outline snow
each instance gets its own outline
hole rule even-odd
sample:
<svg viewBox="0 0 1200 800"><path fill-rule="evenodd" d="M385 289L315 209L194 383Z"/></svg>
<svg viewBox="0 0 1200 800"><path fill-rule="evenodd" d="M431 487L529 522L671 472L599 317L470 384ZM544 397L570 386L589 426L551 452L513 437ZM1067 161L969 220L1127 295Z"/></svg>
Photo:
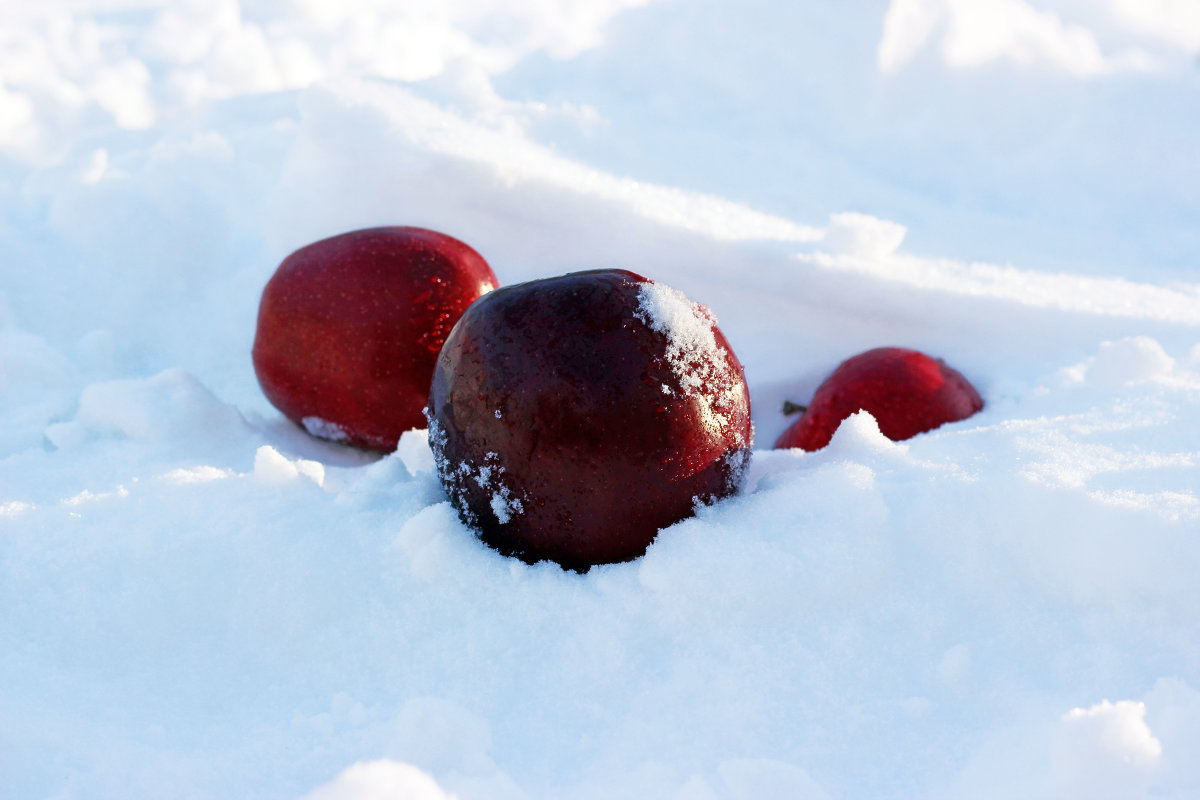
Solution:
<svg viewBox="0 0 1200 800"><path fill-rule="evenodd" d="M309 416L301 419L301 423L307 432L315 437L337 442L346 442L349 438L342 427L336 423L314 416Z"/></svg>
<svg viewBox="0 0 1200 800"><path fill-rule="evenodd" d="M1200 425L1200 308L1196 3L1048 0L893 0L874 4L669 2L412 2L58 0L0 8L0 798L10 798L719 798L1193 798L1200 794ZM323 236L380 224L422 225L459 237L486 257L504 284L594 267L628 268L709 307L747 372L758 442L742 491L663 531L642 559L578 574L498 556L460 523L437 479L427 430L408 431L386 457L315 438L268 405L249 361L260 290L284 255ZM979 415L897 444L865 413L854 415L819 453L765 449L787 425L782 401L803 402L842 359L887 344L921 348L965 373L987 400ZM497 488L499 511L521 510Z"/></svg>
<svg viewBox="0 0 1200 800"><path fill-rule="evenodd" d="M699 396L705 386L730 382L730 375L718 373L719 366L724 365L727 352L717 344L714 330L719 323L707 308L690 300L680 291L662 283L652 281L641 284L638 294L638 307L634 315L651 329L666 336L667 342L664 356L684 396ZM672 394L672 388L664 383L662 387L664 394Z"/></svg>
<svg viewBox="0 0 1200 800"><path fill-rule="evenodd" d="M305 795L303 800L388 800L392 798L405 798L409 800L452 800L452 796L443 791L430 777L411 765L401 764L387 760L377 760L355 764L348 768L332 781Z"/></svg>

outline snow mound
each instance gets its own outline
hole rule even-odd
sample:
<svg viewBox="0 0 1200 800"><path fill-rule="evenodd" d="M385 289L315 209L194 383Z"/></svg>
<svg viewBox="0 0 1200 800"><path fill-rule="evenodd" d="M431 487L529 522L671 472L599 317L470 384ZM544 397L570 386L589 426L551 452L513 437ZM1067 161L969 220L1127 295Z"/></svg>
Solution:
<svg viewBox="0 0 1200 800"><path fill-rule="evenodd" d="M1155 339L1145 336L1137 336L1115 341L1106 341L1101 344L1099 351L1087 369L1085 377L1088 382L1100 387L1125 385L1154 379L1166 375L1173 369L1175 362Z"/></svg>
<svg viewBox="0 0 1200 800"><path fill-rule="evenodd" d="M908 446L891 440L881 432L877 421L867 410L859 410L842 421L826 448L821 451L829 457L844 458L865 454L882 454L901 455L908 452Z"/></svg>
<svg viewBox="0 0 1200 800"><path fill-rule="evenodd" d="M76 422L92 433L100 435L114 435L135 439L163 440L180 437L222 437L243 426L244 422L238 411L217 399L206 387L183 368L171 368L149 378L113 380L89 385L81 393Z"/></svg>
<svg viewBox="0 0 1200 800"><path fill-rule="evenodd" d="M304 795L303 800L455 800L455 795L444 792L430 776L414 766L386 759L380 759L375 761L359 762L349 767L331 781Z"/></svg>
<svg viewBox="0 0 1200 800"><path fill-rule="evenodd" d="M257 449L254 461L254 476L267 484L286 484L303 475L314 482L317 486L323 486L325 482L325 466L319 462L305 459L290 460L268 444Z"/></svg>

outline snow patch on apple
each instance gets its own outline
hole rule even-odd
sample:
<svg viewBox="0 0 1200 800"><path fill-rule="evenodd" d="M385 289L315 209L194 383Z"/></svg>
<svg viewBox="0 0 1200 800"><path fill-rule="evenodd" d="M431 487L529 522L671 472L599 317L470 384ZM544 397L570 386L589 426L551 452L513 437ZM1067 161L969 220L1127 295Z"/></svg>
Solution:
<svg viewBox="0 0 1200 800"><path fill-rule="evenodd" d="M642 284L639 290L639 303L635 316L649 327L667 337L666 359L686 397L698 395L702 388L712 381L716 372L724 363L726 350L718 345L714 333L717 320L710 310L700 303L691 301L680 291L662 283L650 281ZM672 393L671 387L663 384L664 393Z"/></svg>
<svg viewBox="0 0 1200 800"><path fill-rule="evenodd" d="M500 459L497 453L490 451L485 456L485 464L478 467L473 476L475 483L485 490L493 490L489 505L500 524L508 524L514 515L523 513L524 508L522 503L507 486L500 482L500 476L507 471L499 465ZM459 464L458 473L466 477L472 477L472 471L468 463Z"/></svg>
<svg viewBox="0 0 1200 800"><path fill-rule="evenodd" d="M524 508L520 500L512 495L511 491L506 486L501 486L491 495L490 506L500 524L506 524L511 521L513 516L523 513Z"/></svg>
<svg viewBox="0 0 1200 800"><path fill-rule="evenodd" d="M753 458L753 450L750 446L745 448L728 450L722 457L722 466L727 476L726 485L731 490L743 487ZM714 502L711 498L704 503Z"/></svg>
<svg viewBox="0 0 1200 800"><path fill-rule="evenodd" d="M486 453L484 463L477 465L465 460L451 466L444 455L446 440L446 431L427 410L426 414L429 421L428 440L437 471L444 477L445 490L454 496L455 507L461 510L468 525L478 525L478 517L467 501L466 487L469 481L491 494L488 506L500 524L507 524L516 516L524 513L524 505L521 498L503 479L506 469L501 463L499 454L493 451Z"/></svg>
<svg viewBox="0 0 1200 800"><path fill-rule="evenodd" d="M349 441L349 436L342 426L315 416L308 416L301 419L301 424L310 435L331 441L343 443Z"/></svg>

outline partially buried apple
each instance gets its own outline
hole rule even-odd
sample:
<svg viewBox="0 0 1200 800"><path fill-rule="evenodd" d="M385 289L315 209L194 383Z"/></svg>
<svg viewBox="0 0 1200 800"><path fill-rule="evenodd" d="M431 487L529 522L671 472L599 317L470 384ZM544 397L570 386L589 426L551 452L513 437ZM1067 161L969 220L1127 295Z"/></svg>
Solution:
<svg viewBox="0 0 1200 800"><path fill-rule="evenodd" d="M982 397L964 376L941 360L911 349L884 347L864 352L845 361L821 384L801 417L782 434L774 446L779 449L796 447L809 451L825 448L843 420L860 410L866 410L875 418L882 433L892 440L904 440L947 423L967 418L983 408Z"/></svg>
<svg viewBox="0 0 1200 800"><path fill-rule="evenodd" d="M515 285L492 292L471 306L449 334L434 372L428 408L430 437L439 477L459 515L489 546L530 563L549 559L569 569L585 571L592 565L630 560L643 554L659 530L693 514L697 507L737 491L753 445L749 398L742 367L708 309L669 287L624 270L594 270Z"/></svg>
<svg viewBox="0 0 1200 800"><path fill-rule="evenodd" d="M423 411L437 354L455 322L470 303L499 284L486 260L463 242L438 232L414 227L382 227L341 234L303 247L283 260L263 291L252 354L256 374L267 398L288 417L318 437L385 452L394 450L403 431L426 426Z"/></svg>

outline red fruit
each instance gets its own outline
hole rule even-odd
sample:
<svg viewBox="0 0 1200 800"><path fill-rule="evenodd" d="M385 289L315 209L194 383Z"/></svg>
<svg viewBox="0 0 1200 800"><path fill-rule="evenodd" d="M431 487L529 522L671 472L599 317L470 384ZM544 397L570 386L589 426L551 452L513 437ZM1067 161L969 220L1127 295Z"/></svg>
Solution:
<svg viewBox="0 0 1200 800"><path fill-rule="evenodd" d="M287 256L263 290L252 354L255 370L265 395L281 411L315 436L391 453L403 431L426 426L423 411L437 354L453 325L470 303L499 284L485 260L465 243L434 231L409 227L383 227L347 233L310 244Z"/></svg>
<svg viewBox="0 0 1200 800"><path fill-rule="evenodd" d="M666 286L624 270L596 270L515 285L488 294L464 313L443 347L432 382L429 406L430 439L442 484L461 517L490 546L531 563L548 559L580 572L595 564L625 561L643 554L659 530L693 514L696 506L736 492L752 447L749 399L742 367L709 311Z"/></svg>
<svg viewBox="0 0 1200 800"><path fill-rule="evenodd" d="M821 384L804 414L783 433L775 444L776 449L798 447L811 452L825 447L842 421L859 410L866 410L875 418L882 433L892 440L904 440L949 422L967 418L983 407L983 399L965 377L942 361L909 349L888 347L870 350L845 361Z"/></svg>

